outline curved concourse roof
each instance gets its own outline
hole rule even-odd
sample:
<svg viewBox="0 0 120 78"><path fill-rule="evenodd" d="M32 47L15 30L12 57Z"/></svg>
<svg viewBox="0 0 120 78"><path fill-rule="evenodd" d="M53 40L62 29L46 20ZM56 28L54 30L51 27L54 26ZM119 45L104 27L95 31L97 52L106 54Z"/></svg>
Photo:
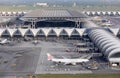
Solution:
<svg viewBox="0 0 120 78"><path fill-rule="evenodd" d="M107 58L109 61L114 62L118 62L118 59L120 63L120 40L119 39L115 37L116 36L103 29L92 29L88 34L88 35L93 42L94 40L94 42L102 52Z"/></svg>

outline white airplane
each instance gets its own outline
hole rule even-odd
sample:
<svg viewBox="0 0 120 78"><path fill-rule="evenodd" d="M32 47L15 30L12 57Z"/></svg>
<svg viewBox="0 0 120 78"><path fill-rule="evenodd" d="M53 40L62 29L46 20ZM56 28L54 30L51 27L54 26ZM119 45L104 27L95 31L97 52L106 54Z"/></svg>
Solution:
<svg viewBox="0 0 120 78"><path fill-rule="evenodd" d="M114 25L110 22L112 21L107 21L109 22L102 23L102 26L112 26Z"/></svg>
<svg viewBox="0 0 120 78"><path fill-rule="evenodd" d="M2 45L7 44L10 42L6 39L2 39L4 40L0 40L0 44Z"/></svg>
<svg viewBox="0 0 120 78"><path fill-rule="evenodd" d="M59 64L62 63L65 65L66 65L70 64L75 65L79 63L82 63L89 62L89 59L92 57L86 58L77 58L73 59L63 58L61 59L53 57L51 54L47 53L48 60Z"/></svg>
<svg viewBox="0 0 120 78"><path fill-rule="evenodd" d="M37 40L33 41L33 45L34 43L35 45L39 43L39 42L40 41Z"/></svg>

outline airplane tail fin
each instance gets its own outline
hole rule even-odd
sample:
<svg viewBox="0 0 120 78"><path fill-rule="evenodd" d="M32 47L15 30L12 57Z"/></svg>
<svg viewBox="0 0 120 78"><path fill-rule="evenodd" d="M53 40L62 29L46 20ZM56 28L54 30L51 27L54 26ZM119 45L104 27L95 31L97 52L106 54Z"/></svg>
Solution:
<svg viewBox="0 0 120 78"><path fill-rule="evenodd" d="M51 54L47 53L48 60L52 60L54 58Z"/></svg>
<svg viewBox="0 0 120 78"><path fill-rule="evenodd" d="M7 42L7 39L5 39L4 38L3 43Z"/></svg>
<svg viewBox="0 0 120 78"><path fill-rule="evenodd" d="M7 39L4 39L0 41L1 44L7 43Z"/></svg>

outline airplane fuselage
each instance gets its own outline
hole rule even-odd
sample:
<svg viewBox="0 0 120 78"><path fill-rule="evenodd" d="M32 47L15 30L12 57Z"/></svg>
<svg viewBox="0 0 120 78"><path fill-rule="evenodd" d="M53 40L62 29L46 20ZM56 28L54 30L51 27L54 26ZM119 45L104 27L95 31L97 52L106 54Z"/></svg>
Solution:
<svg viewBox="0 0 120 78"><path fill-rule="evenodd" d="M88 62L90 60L86 59L53 59L50 61L61 63L77 63Z"/></svg>

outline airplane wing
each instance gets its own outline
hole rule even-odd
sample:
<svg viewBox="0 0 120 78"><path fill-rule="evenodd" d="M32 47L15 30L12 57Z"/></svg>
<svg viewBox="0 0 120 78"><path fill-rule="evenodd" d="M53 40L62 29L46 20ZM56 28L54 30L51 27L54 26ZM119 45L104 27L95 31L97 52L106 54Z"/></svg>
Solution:
<svg viewBox="0 0 120 78"><path fill-rule="evenodd" d="M69 59L67 57L63 56L61 57L64 59Z"/></svg>
<svg viewBox="0 0 120 78"><path fill-rule="evenodd" d="M87 57L89 55L83 55L79 58L82 59L83 59Z"/></svg>
<svg viewBox="0 0 120 78"><path fill-rule="evenodd" d="M65 61L64 65L70 65L68 64L76 65L76 63L66 62Z"/></svg>
<svg viewBox="0 0 120 78"><path fill-rule="evenodd" d="M87 57L85 58L90 59L93 55L92 54Z"/></svg>
<svg viewBox="0 0 120 78"><path fill-rule="evenodd" d="M79 58L81 59L90 59L92 57L92 53L90 56L90 54L88 55L84 55Z"/></svg>

